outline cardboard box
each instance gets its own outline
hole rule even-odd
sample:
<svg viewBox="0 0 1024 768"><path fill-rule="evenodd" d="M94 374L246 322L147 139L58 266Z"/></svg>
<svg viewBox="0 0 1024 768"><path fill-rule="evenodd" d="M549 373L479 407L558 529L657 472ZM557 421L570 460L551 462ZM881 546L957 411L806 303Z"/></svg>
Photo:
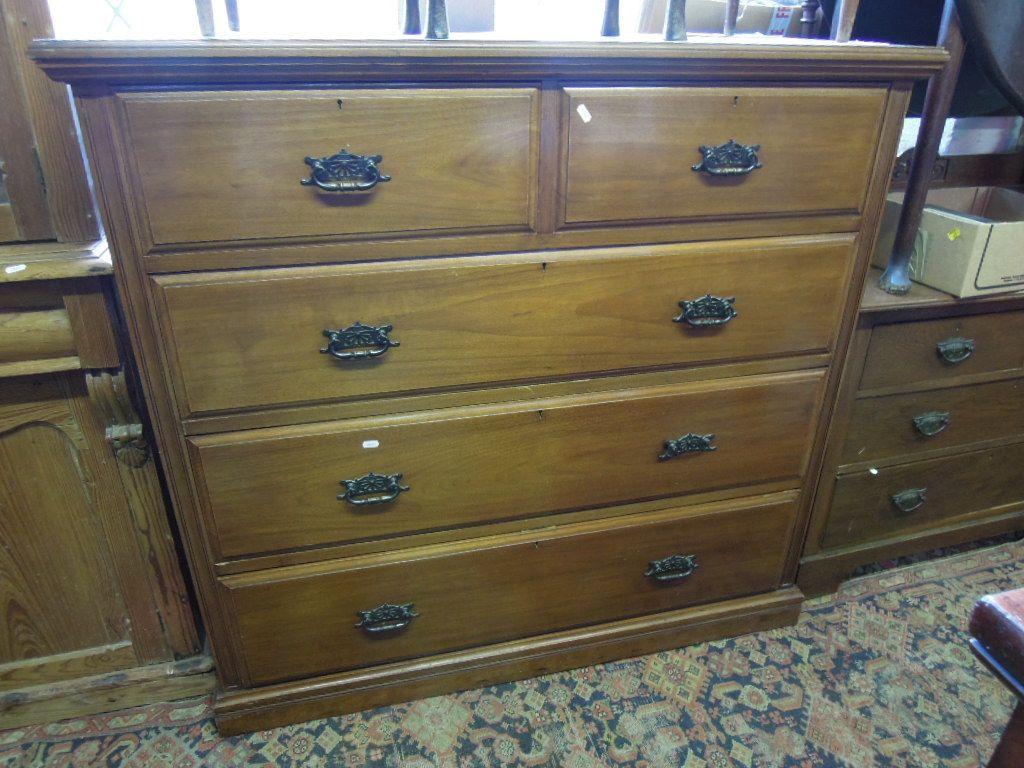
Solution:
<svg viewBox="0 0 1024 768"><path fill-rule="evenodd" d="M799 4L791 5L770 0L741 0L736 34L755 33L770 35L799 37L801 32L800 18L802 10ZM686 18L688 33L723 33L726 9L726 0L688 0L686 7ZM667 0L647 0L641 16L640 33L663 33Z"/></svg>
<svg viewBox="0 0 1024 768"><path fill-rule="evenodd" d="M960 297L1024 290L1024 194L1011 189L994 187L968 187L963 188L936 189L929 192L911 263L911 278L915 281ZM880 237L874 258L875 265L884 268L891 253L902 205L902 193L893 193L888 198Z"/></svg>

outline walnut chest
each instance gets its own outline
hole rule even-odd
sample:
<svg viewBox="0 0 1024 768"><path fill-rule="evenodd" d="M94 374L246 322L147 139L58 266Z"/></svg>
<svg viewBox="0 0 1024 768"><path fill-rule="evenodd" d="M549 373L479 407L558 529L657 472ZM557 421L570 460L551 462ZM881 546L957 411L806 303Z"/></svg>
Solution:
<svg viewBox="0 0 1024 768"><path fill-rule="evenodd" d="M911 83L938 70L946 55L934 49L793 42L508 44L412 41L390 44L35 44L34 55L51 76L74 86L135 351L140 359L170 488L219 670L218 720L225 733L251 729L592 663L791 622L803 598L794 583L828 413L879 218Z"/></svg>

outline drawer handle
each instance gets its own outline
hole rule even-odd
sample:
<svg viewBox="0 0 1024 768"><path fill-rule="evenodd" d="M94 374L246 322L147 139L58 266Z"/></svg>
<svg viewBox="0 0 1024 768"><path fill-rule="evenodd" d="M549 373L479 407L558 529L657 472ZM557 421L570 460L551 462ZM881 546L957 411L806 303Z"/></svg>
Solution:
<svg viewBox="0 0 1024 768"><path fill-rule="evenodd" d="M935 436L946 430L950 424L951 418L951 412L933 411L929 411L918 415L913 418L913 423L918 432L924 436L929 437Z"/></svg>
<svg viewBox="0 0 1024 768"><path fill-rule="evenodd" d="M717 146L709 146L703 145L699 147L703 159L699 164L692 166L692 170L714 176L730 176L747 175L762 167L757 154L761 149L760 145L743 145L731 139L724 144Z"/></svg>
<svg viewBox="0 0 1024 768"><path fill-rule="evenodd" d="M357 611L361 619L354 627L363 629L368 634L374 635L399 631L409 626L414 618L420 615L414 611L412 602L400 605L385 603L373 609L364 611Z"/></svg>
<svg viewBox="0 0 1024 768"><path fill-rule="evenodd" d="M937 344L937 352L942 359L951 364L958 364L968 359L975 351L975 340L961 337L952 337L942 341Z"/></svg>
<svg viewBox="0 0 1024 768"><path fill-rule="evenodd" d="M680 323L686 323L695 327L711 327L725 325L739 314L734 307L735 297L723 298L707 294L697 300L685 300L678 303L682 311L678 317L673 318L673 322Z"/></svg>
<svg viewBox="0 0 1024 768"><path fill-rule="evenodd" d="M324 329L323 334L329 341L327 347L321 349L320 353L329 354L336 359L345 360L372 358L384 355L390 348L400 346L400 342L389 337L389 333L393 330L393 325L367 326L358 321L354 325L338 330Z"/></svg>
<svg viewBox="0 0 1024 768"><path fill-rule="evenodd" d="M683 580L692 575L699 567L696 555L674 555L660 560L651 561L644 576L652 578L660 582L669 582Z"/></svg>
<svg viewBox="0 0 1024 768"><path fill-rule="evenodd" d="M902 513L911 513L921 508L925 504L927 488L917 488L903 491L892 496L891 499L896 508Z"/></svg>
<svg viewBox="0 0 1024 768"><path fill-rule="evenodd" d="M718 446L712 445L716 434L708 434L702 435L690 433L676 439L666 441L664 445L664 452L657 457L661 461L666 461L681 455L716 451Z"/></svg>
<svg viewBox="0 0 1024 768"><path fill-rule="evenodd" d="M382 155L364 156L351 153L343 149L337 154L322 158L306 157L303 161L311 167L310 178L301 180L301 184L307 186L315 186L321 190L329 192L362 192L372 190L377 184L390 181L391 177L382 173L378 165L383 159Z"/></svg>
<svg viewBox="0 0 1024 768"><path fill-rule="evenodd" d="M344 493L338 495L336 499L344 501L356 506L365 506L385 504L392 502L403 492L409 491L411 487L401 484L402 474L384 475L371 472L365 476L351 480L341 480L346 489Z"/></svg>

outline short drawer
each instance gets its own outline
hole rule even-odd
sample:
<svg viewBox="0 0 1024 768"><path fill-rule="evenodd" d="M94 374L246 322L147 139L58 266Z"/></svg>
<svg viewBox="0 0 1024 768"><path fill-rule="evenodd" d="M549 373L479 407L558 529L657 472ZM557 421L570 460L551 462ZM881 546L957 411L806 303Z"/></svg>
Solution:
<svg viewBox="0 0 1024 768"><path fill-rule="evenodd" d="M157 286L164 303L165 331L173 348L188 412L197 413L334 399L357 398L596 373L826 351L832 347L852 257L853 237L840 236L556 253L343 266L158 277ZM324 331L346 331L335 350L343 359L333 356ZM354 358L346 345L362 344L364 356Z"/></svg>
<svg viewBox="0 0 1024 768"><path fill-rule="evenodd" d="M129 137L153 242L158 244L342 235L359 235L467 228L529 228L532 181L535 171L533 89L398 89L394 90L267 91L140 94L121 96ZM308 160L324 160L315 175L325 186L299 182L315 178ZM358 158L339 156L342 150L365 159L377 157L376 171Z"/></svg>
<svg viewBox="0 0 1024 768"><path fill-rule="evenodd" d="M1020 469L1024 464L1024 443L1005 447L967 453L951 457L871 470L841 477L837 482L823 547L839 547L892 537L907 531L935 526L956 518L976 517L1008 511L1007 506L1024 502L1024 488Z"/></svg>
<svg viewBox="0 0 1024 768"><path fill-rule="evenodd" d="M789 500L698 508L699 512L676 510L493 538L469 547L466 543L230 577L224 581L237 628L238 644L252 683L260 684L361 667L557 631L771 590L778 587L796 508Z"/></svg>
<svg viewBox="0 0 1024 768"><path fill-rule="evenodd" d="M842 463L860 462L913 454L940 448L960 446L1024 435L1024 380L1013 380L859 399L855 403L841 458Z"/></svg>
<svg viewBox="0 0 1024 768"><path fill-rule="evenodd" d="M824 211L860 212L874 159L878 130L885 101L884 89L797 88L693 88L643 87L639 88L568 88L568 174L565 195L565 219L568 224L632 220L657 220Z"/></svg>
<svg viewBox="0 0 1024 768"><path fill-rule="evenodd" d="M939 382L961 376L1009 371L1024 371L1024 311L975 315L877 326L873 329L860 387L864 389L892 387L930 381Z"/></svg>
<svg viewBox="0 0 1024 768"><path fill-rule="evenodd" d="M49 281L0 284L0 364L73 357L77 354L70 316L64 303L62 290L54 283Z"/></svg>
<svg viewBox="0 0 1024 768"><path fill-rule="evenodd" d="M499 406L475 407L191 438L190 447L221 557L380 538L684 494L791 478L795 487L804 471L821 396L822 370L535 400Z"/></svg>

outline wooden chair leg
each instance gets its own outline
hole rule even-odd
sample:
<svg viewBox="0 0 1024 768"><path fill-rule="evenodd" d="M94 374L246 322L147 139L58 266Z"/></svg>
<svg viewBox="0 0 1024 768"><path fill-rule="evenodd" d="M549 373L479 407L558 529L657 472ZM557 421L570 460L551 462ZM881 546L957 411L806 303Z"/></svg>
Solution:
<svg viewBox="0 0 1024 768"><path fill-rule="evenodd" d="M851 39L853 28L860 2L860 0L837 0L837 2L833 16L831 37L834 41L841 42L847 42Z"/></svg>
<svg viewBox="0 0 1024 768"><path fill-rule="evenodd" d="M1015 709L1000 741L995 751L987 764L987 768L1021 768L1024 764L1024 702L1019 702Z"/></svg>

